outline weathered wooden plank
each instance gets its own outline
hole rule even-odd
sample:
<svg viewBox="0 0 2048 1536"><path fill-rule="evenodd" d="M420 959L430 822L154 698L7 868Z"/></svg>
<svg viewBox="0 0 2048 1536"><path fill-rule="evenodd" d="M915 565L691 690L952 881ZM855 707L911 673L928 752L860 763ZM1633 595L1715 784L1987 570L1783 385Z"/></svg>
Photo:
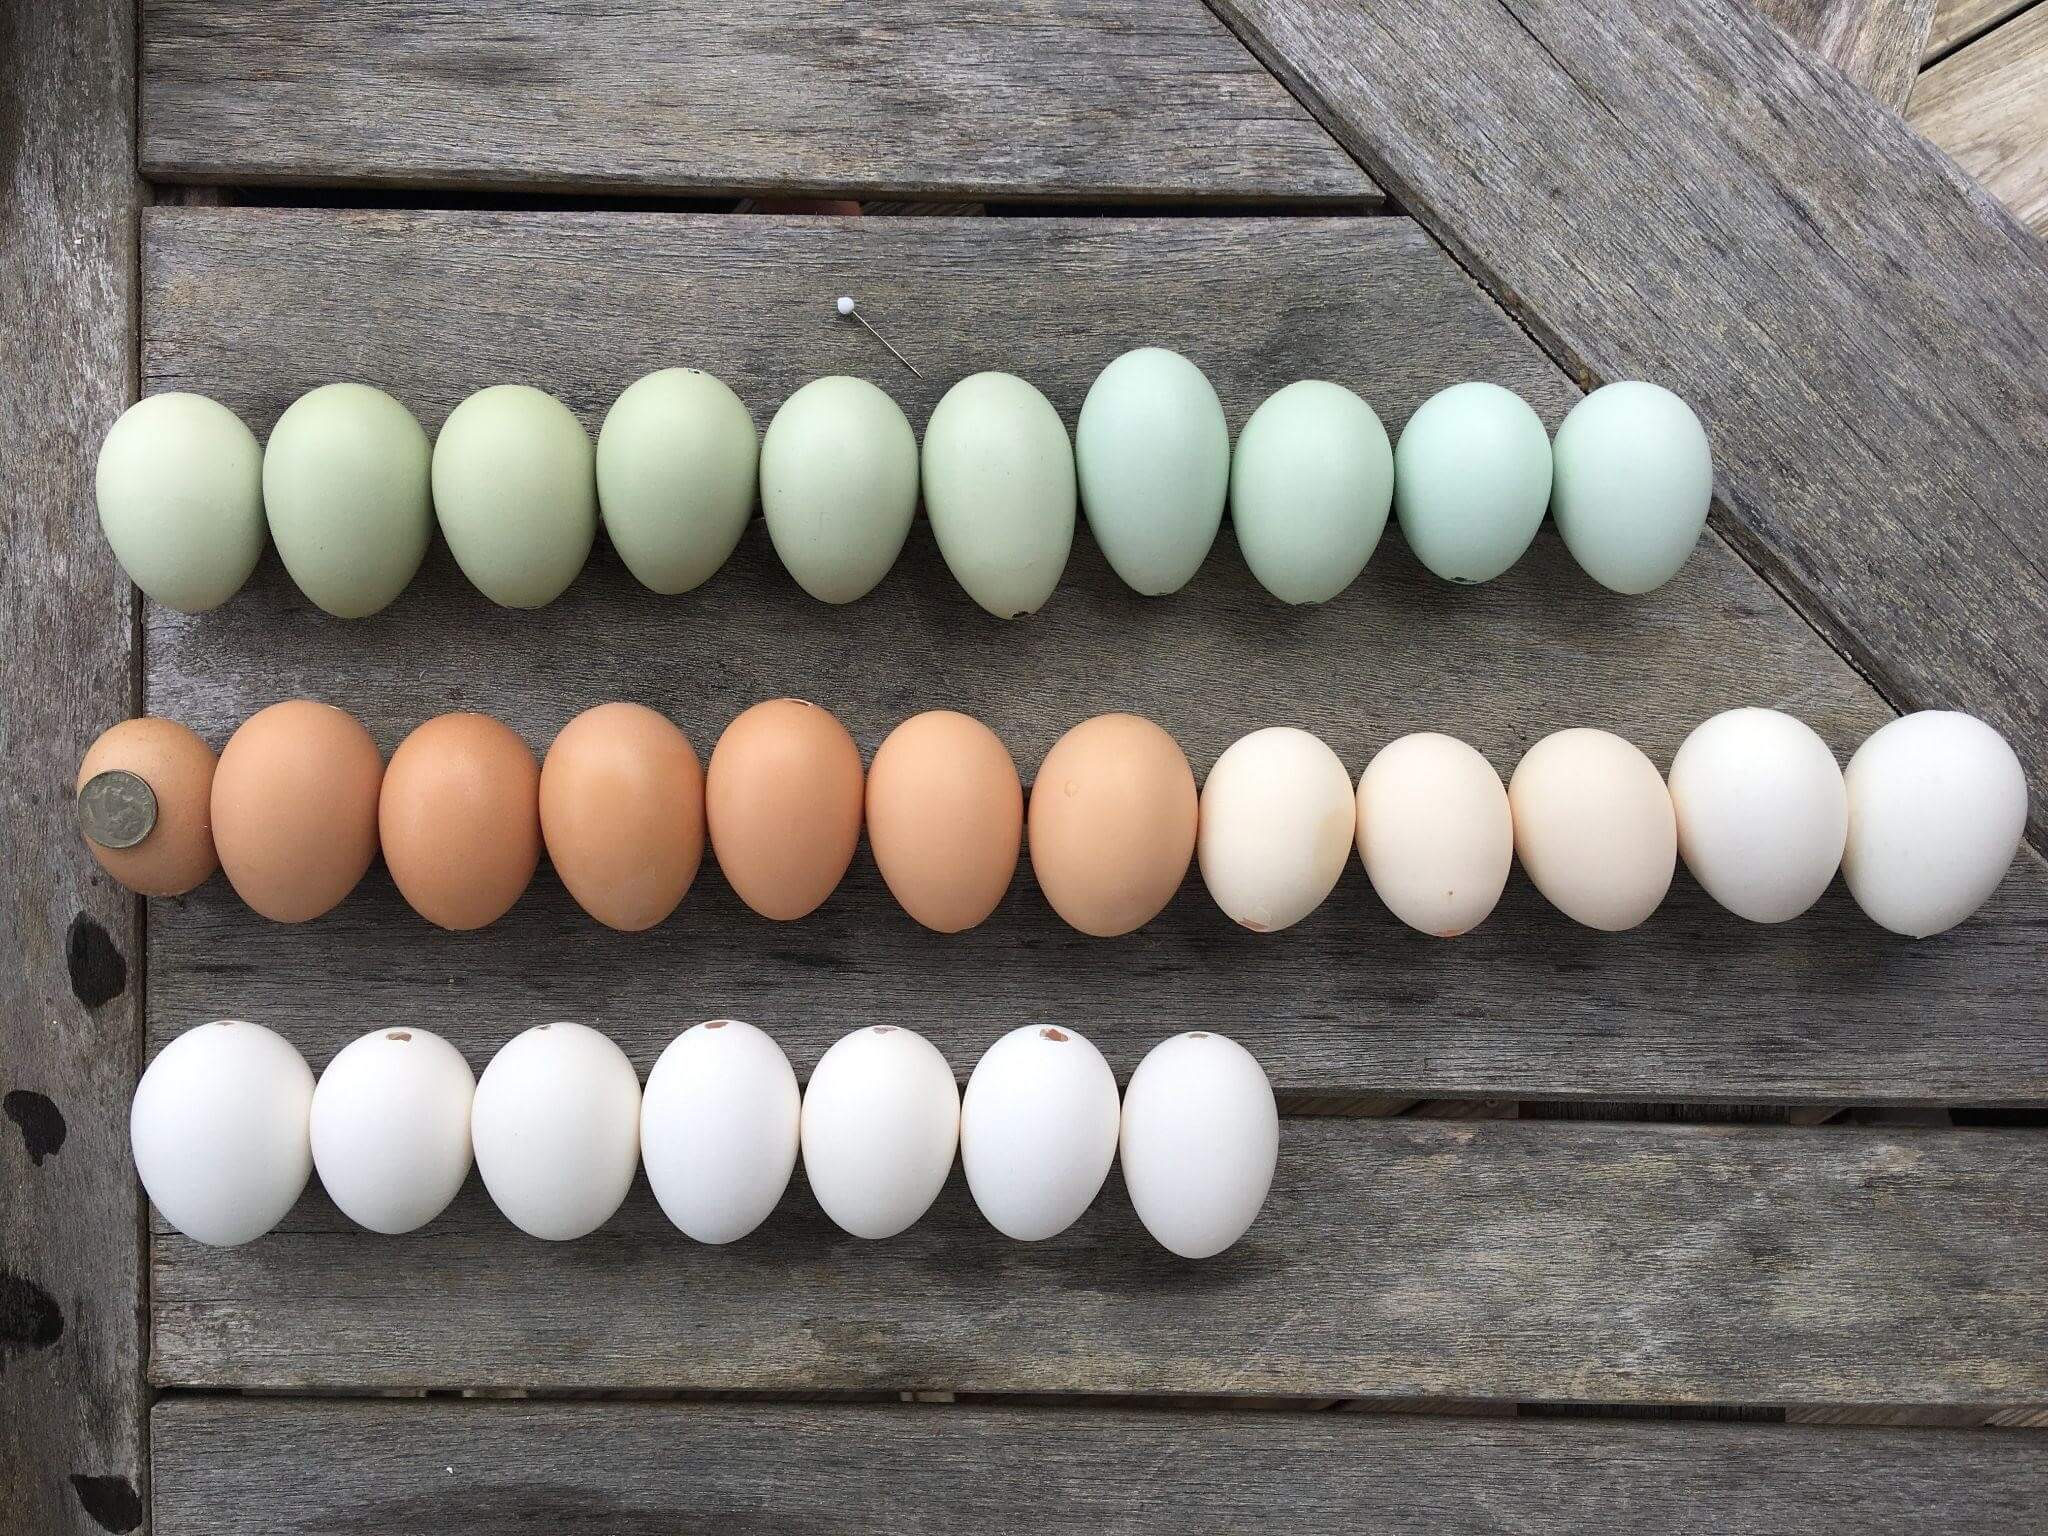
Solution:
<svg viewBox="0 0 2048 1536"><path fill-rule="evenodd" d="M505 0L454 7L415 0L336 8L308 0L253 8L224 0L143 0L141 159L147 175L176 179L691 192L835 192L852 195L1311 200L1370 206L1378 189L1209 13L1187 0L982 0L966 5L917 0L844 17L798 0L769 0L748 6L528 4Z"/></svg>
<svg viewBox="0 0 2048 1536"><path fill-rule="evenodd" d="M2038 1404L2048 1392L2048 1215L2034 1195L2048 1175L2048 1138L2012 1131L1614 1125L1398 1119L1286 1119L1273 1195L1246 1239L1218 1259L1191 1265L1158 1249L1133 1216L1118 1174L1077 1226L1045 1244L1009 1243L981 1221L957 1172L931 1213L904 1237L870 1245L838 1233L798 1183L760 1232L725 1250L696 1247L667 1225L642 1182L610 1223L587 1240L553 1246L522 1237L491 1208L475 1179L444 1217L400 1241L366 1238L315 1192L274 1232L241 1249L206 1249L160 1229L154 1240L152 1379L169 1386L1058 1391L1672 1403Z"/></svg>
<svg viewBox="0 0 2048 1536"><path fill-rule="evenodd" d="M2009 735L2036 786L2048 780L2048 509L2037 491L2048 476L2048 250L1884 106L1802 53L1742 0L1566 0L1510 7L1499 0L1398 0L1366 9L1332 0L1211 0L1334 133L1584 381L1651 376L1688 396L1714 436L1722 531L1901 707L1954 706L1985 716ZM2048 804L2038 801L2030 827L2038 845Z"/></svg>
<svg viewBox="0 0 2048 1536"><path fill-rule="evenodd" d="M774 928L745 913L709 866L676 920L649 935L619 936L582 919L546 873L508 920L476 936L430 933L381 877L312 929L256 922L217 880L185 902L152 904L158 1039L205 1017L242 1012L286 1030L318 1063L361 1028L432 1019L480 1064L510 1032L545 1015L586 1017L615 1033L644 1067L683 1021L729 1011L760 1020L807 1062L844 1029L883 1016L931 1033L963 1072L1008 1022L1055 1013L1093 1035L1121 1068L1193 1016L1244 1036L1288 1093L1422 1097L1569 1096L1805 1101L2048 1100L2037 955L2048 880L2029 854L1984 915L1936 943L1891 941L1837 893L1799 924L1758 930L1719 912L1685 879L1656 921L1622 940L1573 929L1517 878L1495 920L1455 947L1419 939L1389 919L1354 868L1322 914L1278 939L1242 933L1217 913L1196 879L1145 934L1104 945L1060 925L1024 875L990 924L958 939L924 934L895 909L864 853L842 892L804 923ZM1394 734L1431 725L1459 731L1507 770L1531 740L1564 723L1608 722L1664 761L1698 719L1741 702L1792 708L1845 753L1886 716L1880 701L1722 545L1710 537L1670 589L1632 603L1595 589L1547 533L1515 572L1476 591L1435 584L1391 534L1358 586L1323 609L1284 610L1263 597L1226 540L1187 592L1164 603L1132 598L1084 538L1055 601L1028 624L990 621L956 590L923 526L877 595L845 609L812 604L785 578L759 530L700 595L663 600L638 589L606 551L557 605L536 614L496 609L468 589L438 546L420 583L386 614L353 626L325 619L271 565L227 607L197 619L149 613L149 704L221 741L241 718L281 696L311 691L361 713L388 750L424 715L459 706L498 712L541 749L571 714L617 694L671 711L702 749L753 699L796 691L838 710L868 750L905 714L941 704L977 712L1003 734L1027 777L1062 729L1098 710L1137 707L1162 719L1203 769L1241 732L1281 720L1320 730L1354 770ZM505 378L545 381L595 425L614 393L647 368L688 360L727 376L762 419L806 377L851 370L882 380L920 425L948 381L984 366L1030 375L1070 421L1101 362L1139 339L1181 346L1207 364L1236 423L1269 391L1301 374L1340 378L1376 400L1392 428L1442 383L1482 375L1524 390L1551 421L1573 398L1561 375L1406 221L809 220L157 210L147 222L145 363L149 386L214 392L264 432L296 392L339 375L371 378L415 405L431 428L470 389ZM928 375L914 381L830 311L829 296L855 290Z"/></svg>
<svg viewBox="0 0 2048 1536"><path fill-rule="evenodd" d="M2005 1536L2032 1521L2048 1491L2048 1463L2024 1436L1806 1430L1750 1425L1496 1422L1379 1414L1108 1412L1075 1409L654 1403L276 1402L167 1398L156 1407L157 1531L163 1536L276 1536L329 1531L342 1512L366 1528L475 1536L544 1523L608 1532L717 1528L792 1531L878 1530L948 1536L965 1526L1059 1536L1256 1529L1289 1532L1355 1532L1366 1510L1372 1530L1454 1536L1483 1532L1563 1533L1625 1525L1637 1530L1911 1536L1936 1528L1955 1536Z"/></svg>
<svg viewBox="0 0 2048 1536"><path fill-rule="evenodd" d="M1911 91L1937 7L1937 0L1754 0L1760 9L1791 36L1865 86L1875 97L1895 108L1903 107Z"/></svg>
<svg viewBox="0 0 2048 1536"><path fill-rule="evenodd" d="M143 1519L145 1429L139 1327L143 1259L139 1194L126 1165L126 1100L142 1055L139 905L103 877L77 839L69 792L79 755L108 720L132 712L136 695L132 592L102 541L92 515L92 473L99 434L134 395L136 278L132 7L111 0L0 8L0 438L0 572L0 1016L0 1524L25 1533L133 1531Z"/></svg>
<svg viewBox="0 0 2048 1536"><path fill-rule="evenodd" d="M1913 93L1909 121L2038 233L2048 234L2048 7L2036 7L1937 63L1921 77Z"/></svg>
<svg viewBox="0 0 2048 1536"><path fill-rule="evenodd" d="M1939 0L1924 50L1924 61L1930 63L1997 26L2030 6L2036 0Z"/></svg>

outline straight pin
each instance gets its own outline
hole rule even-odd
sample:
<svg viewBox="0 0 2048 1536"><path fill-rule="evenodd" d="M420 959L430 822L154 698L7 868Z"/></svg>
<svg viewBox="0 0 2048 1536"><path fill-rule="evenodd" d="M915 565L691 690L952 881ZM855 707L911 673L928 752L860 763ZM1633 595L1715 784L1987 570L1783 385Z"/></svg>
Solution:
<svg viewBox="0 0 2048 1536"><path fill-rule="evenodd" d="M920 370L913 364L857 310L856 301L850 296L840 296L836 302L839 315L854 319L869 331L907 370L920 379L924 377Z"/></svg>

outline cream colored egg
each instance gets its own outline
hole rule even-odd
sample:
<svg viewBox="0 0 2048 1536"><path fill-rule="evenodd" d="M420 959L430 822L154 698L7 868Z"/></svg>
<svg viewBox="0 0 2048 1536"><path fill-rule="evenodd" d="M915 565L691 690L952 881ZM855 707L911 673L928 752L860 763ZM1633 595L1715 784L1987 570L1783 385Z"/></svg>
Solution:
<svg viewBox="0 0 2048 1536"><path fill-rule="evenodd" d="M1680 854L1693 876L1716 901L1739 916L1758 923L1781 923L1808 910L1830 884L1840 863L1847 830L1848 802L1841 771L1826 743L1805 724L1787 714L1761 707L1724 711L1695 728L1674 756L1669 777Z"/></svg>
<svg viewBox="0 0 2048 1536"><path fill-rule="evenodd" d="M1397 739L1375 755L1360 778L1356 793L1356 849L1378 896L1402 922L1426 934L1448 939L1469 931L1489 917L1503 891L1514 857L1514 828L1507 792L1496 770L1477 750L1451 736L1421 731Z"/></svg>
<svg viewBox="0 0 2048 1536"><path fill-rule="evenodd" d="M1658 908L1668 890L1676 863L1676 824L1670 796L1654 764L1640 750L1614 733L1577 727L1557 732L1532 746L1514 772L1508 789L1517 853L1535 885L1553 905L1580 924L1619 932L1640 924Z"/></svg>
<svg viewBox="0 0 2048 1536"><path fill-rule="evenodd" d="M1227 748L1211 770L1200 796L1197 859L1207 890L1227 916L1252 932L1265 933L1287 928L1307 917L1330 895L1354 845L1355 805L1349 772L1326 744L1310 733L1290 727L1272 727L1250 733Z"/></svg>

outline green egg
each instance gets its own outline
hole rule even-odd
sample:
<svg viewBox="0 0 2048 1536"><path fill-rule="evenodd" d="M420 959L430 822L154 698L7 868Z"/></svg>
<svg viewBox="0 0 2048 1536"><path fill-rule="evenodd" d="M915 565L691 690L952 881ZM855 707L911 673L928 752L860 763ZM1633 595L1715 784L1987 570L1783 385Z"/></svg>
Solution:
<svg viewBox="0 0 2048 1536"><path fill-rule="evenodd" d="M356 382L323 385L299 397L280 417L265 447L262 470L264 502L270 530L286 569L304 594L324 611L341 618L360 618L377 612L396 599L417 572L431 538L430 446L424 431L407 408L385 392Z"/></svg>
<svg viewBox="0 0 2048 1536"><path fill-rule="evenodd" d="M1394 454L1394 505L1404 536L1424 565L1439 577L1459 583L1485 582L1508 570L1528 548L1540 527L1550 495L1552 468L1549 438L1535 412L1516 394L1492 383L1473 381L1446 388L1423 403L1404 428Z"/></svg>
<svg viewBox="0 0 2048 1536"><path fill-rule="evenodd" d="M998 618L1034 613L1054 591L1071 549L1076 513L1076 477L1073 452L1063 421L1044 395L1024 380L1003 372L983 372L960 381L943 396L927 424L922 447L922 484L928 516L946 564L973 600Z"/></svg>
<svg viewBox="0 0 2048 1536"><path fill-rule="evenodd" d="M1076 426L1075 451L1080 493L1089 528L1112 568L1131 588L1143 595L1167 595L1185 586L1206 557L1220 525L1230 474L1230 440L1223 409L1212 386L1197 365L1172 350L1148 346L1120 355L1097 376L1086 397Z"/></svg>
<svg viewBox="0 0 2048 1536"><path fill-rule="evenodd" d="M244 585L262 554L265 538L260 445L246 425L231 411L205 396L173 391L148 397L129 408L108 431L97 460L96 491L100 523L116 558L134 585L162 605L189 614L217 608Z"/></svg>
<svg viewBox="0 0 2048 1536"><path fill-rule="evenodd" d="M441 530L466 577L491 600L505 607L536 608L551 602L570 585L586 561L594 540L597 517L593 450L588 433L567 406L542 390L522 385L498 385L471 394L448 415L432 452L432 493Z"/></svg>
<svg viewBox="0 0 2048 1536"><path fill-rule="evenodd" d="M759 476L764 516L777 555L804 590L821 601L843 605L864 596L885 577L903 547L915 510L918 491L918 444L906 416L891 397L864 379L834 375L807 383L781 405L762 439Z"/></svg>
<svg viewBox="0 0 2048 1536"><path fill-rule="evenodd" d="M743 401L719 379L698 369L669 368L645 376L627 388L608 411L598 437L595 462L598 499L606 532L634 578L655 592L674 595L695 588L715 573L732 554L752 514L760 439Z"/></svg>
<svg viewBox="0 0 2048 1536"><path fill-rule="evenodd" d="M1561 422L1554 445L1555 480L1550 504L1562 538L1581 566L1601 584L1621 594L1641 594L1660 586L1676 574L1697 542L1706 521L1713 491L1712 455L1706 433L1691 408L1671 391L1647 382L1625 381L1606 385L1584 398Z"/></svg>
<svg viewBox="0 0 2048 1536"><path fill-rule="evenodd" d="M1393 492L1393 456L1387 435L1374 409L1355 393L1335 383L1305 379L1282 388L1261 404L1241 430L1233 455L1230 485L1231 516L1237 541L1254 576L1275 597L1293 604L1322 603L1342 592L1364 568L1384 531Z"/></svg>

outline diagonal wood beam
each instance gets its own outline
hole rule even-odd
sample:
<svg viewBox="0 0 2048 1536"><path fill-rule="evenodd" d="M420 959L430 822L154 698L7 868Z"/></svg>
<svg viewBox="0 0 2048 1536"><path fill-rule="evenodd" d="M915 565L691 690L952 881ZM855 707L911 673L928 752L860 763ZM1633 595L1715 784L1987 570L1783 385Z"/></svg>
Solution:
<svg viewBox="0 0 2048 1536"><path fill-rule="evenodd" d="M1902 111L1910 95L1937 11L1936 0L1753 0L1757 7L1796 41L1803 44L1869 90L1880 102Z"/></svg>

